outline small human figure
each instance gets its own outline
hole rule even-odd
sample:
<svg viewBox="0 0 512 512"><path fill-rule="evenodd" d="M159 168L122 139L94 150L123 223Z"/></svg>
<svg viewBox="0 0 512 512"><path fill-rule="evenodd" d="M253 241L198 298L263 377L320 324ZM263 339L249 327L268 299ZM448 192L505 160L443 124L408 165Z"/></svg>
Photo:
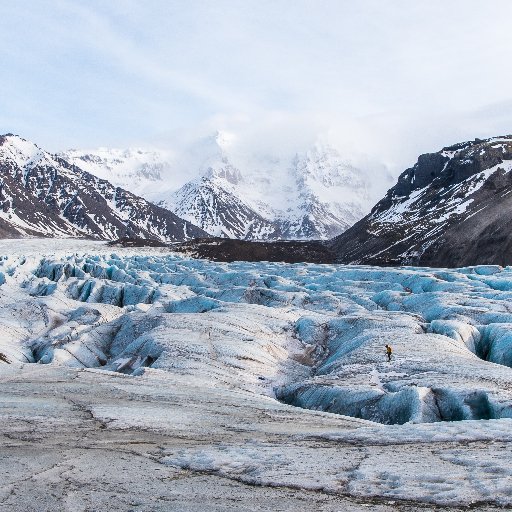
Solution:
<svg viewBox="0 0 512 512"><path fill-rule="evenodd" d="M391 362L392 350L391 346L387 344L385 345L386 351L386 353L388 358L388 362Z"/></svg>

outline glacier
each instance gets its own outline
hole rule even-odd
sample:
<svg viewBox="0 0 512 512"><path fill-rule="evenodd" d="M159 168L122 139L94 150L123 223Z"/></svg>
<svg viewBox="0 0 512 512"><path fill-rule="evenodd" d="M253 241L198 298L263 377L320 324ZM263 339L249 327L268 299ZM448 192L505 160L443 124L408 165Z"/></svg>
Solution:
<svg viewBox="0 0 512 512"><path fill-rule="evenodd" d="M38 510L98 510L115 504L117 510L254 510L255 502L265 510L421 510L436 506L471 506L483 510L512 506L512 373L512 268L492 265L449 269L239 262L221 263L194 259L159 248L121 248L90 240L0 240L0 408L3 465L0 487L0 510L28 510L36 502ZM384 344L393 345L393 359L387 363Z"/></svg>

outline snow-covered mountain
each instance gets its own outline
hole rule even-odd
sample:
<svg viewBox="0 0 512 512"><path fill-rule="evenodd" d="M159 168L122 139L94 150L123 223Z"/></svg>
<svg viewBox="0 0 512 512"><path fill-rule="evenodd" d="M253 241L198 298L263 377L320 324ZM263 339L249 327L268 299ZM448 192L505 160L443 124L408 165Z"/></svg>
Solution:
<svg viewBox="0 0 512 512"><path fill-rule="evenodd" d="M346 162L336 150L326 144L317 144L308 151L286 157L260 154L240 155L233 148L231 134L218 132L212 136L200 139L177 154L173 152L137 150L107 150L87 151L71 150L61 155L69 161L96 175L139 194L197 225L212 235L249 240L302 239L328 239L341 233L363 216L370 206L368 177L360 170Z"/></svg>
<svg viewBox="0 0 512 512"><path fill-rule="evenodd" d="M197 176L179 188L154 195L153 199L179 216L199 226L210 234L221 237L258 240L279 238L280 234L271 219L261 213L247 197L243 189L244 179L240 170L232 164L227 155L230 139L224 133L218 133L213 136L199 140L188 149L188 154L182 157L182 161L177 163L177 168L190 167Z"/></svg>
<svg viewBox="0 0 512 512"><path fill-rule="evenodd" d="M236 238L261 240L284 239L328 239L344 231L363 216L368 206L368 185L361 171L346 163L334 149L328 146L318 145L303 154L296 154L290 159L255 156L240 160L240 165L234 163L238 158L230 156L229 145L218 136L209 142L210 155L206 156L200 168L200 176L163 199L162 203L177 214L195 223L211 234Z"/></svg>
<svg viewBox="0 0 512 512"><path fill-rule="evenodd" d="M168 151L137 148L122 149L108 148L99 148L92 150L83 150L73 149L60 153L59 156L78 166L82 169L96 176L109 181L119 187L129 190L133 193L140 195L154 191L161 183L162 177L166 175L171 168L172 154Z"/></svg>
<svg viewBox="0 0 512 512"><path fill-rule="evenodd" d="M362 171L343 161L339 153L330 146L317 145L302 155L296 155L291 165L292 183L295 187L295 204L286 211L280 214L280 221L285 238L308 239L316 238L323 239L328 239L339 234L347 229L364 215L368 201L368 184Z"/></svg>
<svg viewBox="0 0 512 512"><path fill-rule="evenodd" d="M362 262L373 264L407 264L437 266L458 266L483 263L512 264L512 236L510 230L512 218L512 135L482 140L478 139L445 148L436 153L421 155L415 165L401 174L397 183L373 209L371 213L333 241L332 246L337 253L341 262L350 263Z"/></svg>
<svg viewBox="0 0 512 512"><path fill-rule="evenodd" d="M236 189L232 187L223 179L215 175L211 176L204 176L187 183L167 200L162 201L162 205L171 210L181 217L195 223L210 234L221 237L259 240L274 239L281 238L277 223L261 215L242 199L238 195Z"/></svg>
<svg viewBox="0 0 512 512"><path fill-rule="evenodd" d="M91 174L61 158L44 151L33 143L12 134L0 136L0 237L36 236L58 236L87 237L101 239L116 239L123 236L128 236L171 241L180 241L199 236L206 236L205 232L167 210Z"/></svg>

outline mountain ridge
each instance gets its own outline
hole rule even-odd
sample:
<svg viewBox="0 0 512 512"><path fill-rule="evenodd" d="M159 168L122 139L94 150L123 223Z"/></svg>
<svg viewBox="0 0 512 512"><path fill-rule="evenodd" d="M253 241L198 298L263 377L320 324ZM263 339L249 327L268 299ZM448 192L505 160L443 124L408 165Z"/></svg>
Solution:
<svg viewBox="0 0 512 512"><path fill-rule="evenodd" d="M0 137L0 231L4 237L39 236L64 236L92 238L110 240L126 236L132 236L170 241L181 241L197 236L208 236L205 232L168 211L87 172L57 155L53 155L43 150L33 143L16 135L7 134Z"/></svg>
<svg viewBox="0 0 512 512"><path fill-rule="evenodd" d="M261 155L247 157L243 163L232 155L232 136L221 131L199 140L184 150L182 155L163 164L168 173L161 172L161 179L148 180L140 177L140 173L115 177L110 175L112 180L120 183L135 182L130 186L147 199L170 210L200 227L214 236L252 240L303 239L328 239L342 232L364 215L369 208L368 190L369 181L362 171L345 162L337 151L328 145L316 144L309 150L286 159ZM123 155L131 150L113 150L109 160L105 158L105 151L99 151L100 157L93 152L89 153L74 150L61 154L71 161L81 163L77 158L101 164L103 158L103 168L88 168L101 176L108 176L107 168L115 169L119 154ZM192 176L178 184L177 176ZM146 152L153 158L156 153Z"/></svg>
<svg viewBox="0 0 512 512"><path fill-rule="evenodd" d="M338 255L337 260L341 263L358 263L386 265L460 266L478 264L512 264L512 237L507 233L512 217L512 135L484 139L478 139L449 146L437 152L421 155L415 165L402 173L397 182L375 206L370 213L344 233L330 241L329 245Z"/></svg>

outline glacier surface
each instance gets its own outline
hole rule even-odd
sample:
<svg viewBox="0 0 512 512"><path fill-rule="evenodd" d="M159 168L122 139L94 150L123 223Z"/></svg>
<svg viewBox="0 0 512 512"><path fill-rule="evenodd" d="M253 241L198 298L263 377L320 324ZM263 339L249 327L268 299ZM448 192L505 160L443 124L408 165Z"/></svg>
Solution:
<svg viewBox="0 0 512 512"><path fill-rule="evenodd" d="M5 240L0 242L0 398L4 470L0 491L0 510L27 510L31 499L39 499L38 510L87 510L116 505L123 510L199 510L253 510L256 502L265 510L361 510L419 510L426 506L477 506L482 510L512 505L512 368L512 268L493 266L446 269L237 262L229 264L190 259L157 248L129 249L107 247L104 243L67 240ZM384 344L393 345L393 359L387 363ZM34 494L34 481L48 492Z"/></svg>

